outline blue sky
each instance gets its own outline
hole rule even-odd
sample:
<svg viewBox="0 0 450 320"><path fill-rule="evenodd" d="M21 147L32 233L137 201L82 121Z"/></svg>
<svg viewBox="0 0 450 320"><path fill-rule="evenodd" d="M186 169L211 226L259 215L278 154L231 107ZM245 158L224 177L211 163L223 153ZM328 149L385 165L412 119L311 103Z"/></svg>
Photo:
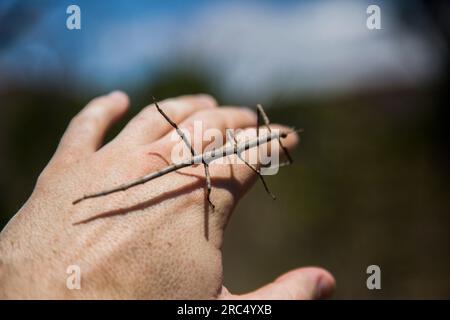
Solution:
<svg viewBox="0 0 450 320"><path fill-rule="evenodd" d="M357 88L398 85L415 85L432 80L440 70L440 53L418 35L403 27L396 21L395 8L382 1L382 30L370 31L365 26L367 1L124 1L86 1L21 1L38 10L37 22L16 37L13 44L0 52L0 87L13 81L39 84L55 75L64 73L91 88L102 90L131 86L140 81L151 81L148 76L172 65L194 66L213 79L219 88L227 94L249 97L274 94L281 91L287 94L309 94L350 90ZM65 28L66 9L72 3L81 7L82 30L70 31ZM0 4L0 17L4 14L14 1L6 0Z"/></svg>

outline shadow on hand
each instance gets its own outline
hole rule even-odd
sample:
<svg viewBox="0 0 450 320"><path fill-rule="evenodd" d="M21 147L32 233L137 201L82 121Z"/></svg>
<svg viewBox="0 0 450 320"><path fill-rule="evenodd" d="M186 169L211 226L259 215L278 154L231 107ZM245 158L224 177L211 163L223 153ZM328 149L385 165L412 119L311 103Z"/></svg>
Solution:
<svg viewBox="0 0 450 320"><path fill-rule="evenodd" d="M174 172L177 174L194 177L197 179L191 183L186 184L178 188L167 191L146 201L129 206L106 211L73 223L73 225L81 225L99 219L106 218L118 215L127 214L134 211L143 210L163 201L169 199L192 192L205 185L206 178L200 175L178 172ZM232 165L229 165L230 171L230 177L224 177L218 178L211 177L211 180L213 188L225 189L233 193L237 190L242 190L241 185L235 177L233 173ZM208 202L207 195L207 191L205 188L204 197L204 234L206 239L209 240L209 216L211 208ZM169 163L165 158L158 154L154 154L163 159L168 165Z"/></svg>

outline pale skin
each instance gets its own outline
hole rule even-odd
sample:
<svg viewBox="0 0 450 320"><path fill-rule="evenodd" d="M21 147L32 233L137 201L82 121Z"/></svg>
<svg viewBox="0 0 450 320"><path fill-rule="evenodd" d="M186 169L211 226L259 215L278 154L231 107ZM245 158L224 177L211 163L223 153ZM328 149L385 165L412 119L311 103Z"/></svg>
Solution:
<svg viewBox="0 0 450 320"><path fill-rule="evenodd" d="M306 299L327 298L334 289L334 279L327 271L316 267L299 268L291 271L253 292L242 294L231 294L223 285L222 255L221 250L226 225L236 204L257 179L255 173L243 164L217 165L211 164L212 190L211 198L216 208L212 213L205 198L204 170L201 165L180 170L124 191L93 199L73 205L73 201L86 193L100 191L135 179L169 165L171 149L175 143L170 137L173 129L151 105L139 112L112 141L103 146L103 138L108 128L127 111L129 103L128 96L120 91L93 100L71 121L54 155L39 177L32 195L0 234L0 298L15 299ZM247 109L235 107L219 107L212 97L205 95L192 95L165 100L159 104L172 120L182 128L192 129L193 120L202 120L206 128L243 128L252 131L256 122L256 115ZM69 290L66 285L67 267L75 264L81 269L81 290ZM288 149L293 149L299 139L294 133L282 141Z"/></svg>

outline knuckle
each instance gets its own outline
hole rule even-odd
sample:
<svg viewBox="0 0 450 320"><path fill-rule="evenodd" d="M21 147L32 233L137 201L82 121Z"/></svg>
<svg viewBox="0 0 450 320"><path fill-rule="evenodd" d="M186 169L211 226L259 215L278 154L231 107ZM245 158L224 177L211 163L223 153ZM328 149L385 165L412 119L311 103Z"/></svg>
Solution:
<svg viewBox="0 0 450 320"><path fill-rule="evenodd" d="M221 109L221 111L224 117L229 124L233 123L237 120L240 122L244 123L248 123L255 124L257 120L257 118L256 113L252 110L248 108L238 107L229 107Z"/></svg>
<svg viewBox="0 0 450 320"><path fill-rule="evenodd" d="M89 109L82 112L74 117L71 122L71 126L74 126L84 128L84 129L95 128L99 126L102 120L102 113L96 110L92 109L89 110Z"/></svg>
<svg viewBox="0 0 450 320"><path fill-rule="evenodd" d="M104 102L103 97L97 97L93 99L87 104L87 106L88 108L94 105L97 105L103 102L103 100Z"/></svg>
<svg viewBox="0 0 450 320"><path fill-rule="evenodd" d="M223 120L222 114L216 110L202 110L197 112L189 119L189 123L193 123L196 121L201 121L204 123L219 121Z"/></svg>
<svg viewBox="0 0 450 320"><path fill-rule="evenodd" d="M169 98L158 103L158 104L165 113L167 113L175 111L186 106L186 102L183 100L175 98ZM153 109L155 110L157 109L153 107L153 105L152 104Z"/></svg>
<svg viewBox="0 0 450 320"><path fill-rule="evenodd" d="M87 104L87 108L95 107L96 106L101 105L105 105L109 103L110 103L110 101L109 97L105 96L100 96L93 99Z"/></svg>
<svg viewBox="0 0 450 320"><path fill-rule="evenodd" d="M46 184L46 183L49 179L49 175L48 171L44 169L39 175L36 181L36 189L40 189L42 186Z"/></svg>
<svg viewBox="0 0 450 320"><path fill-rule="evenodd" d="M53 163L52 165L48 165L39 175L36 181L35 188L33 188L37 191L45 190L49 184L51 184L55 176L56 175L60 172L64 171L65 169L61 164L57 163Z"/></svg>
<svg viewBox="0 0 450 320"><path fill-rule="evenodd" d="M217 107L218 105L218 103L216 99L210 95L206 94L199 94L195 96L196 100L203 106L208 107Z"/></svg>
<svg viewBox="0 0 450 320"><path fill-rule="evenodd" d="M157 113L157 112L156 108L152 105L145 107L133 120L133 122L138 123L143 123L148 124L149 120L153 118Z"/></svg>
<svg viewBox="0 0 450 320"><path fill-rule="evenodd" d="M217 107L217 102L215 98L210 95L201 93L197 94L180 96L176 98L170 99L171 100L188 103L193 106L202 107L208 108Z"/></svg>

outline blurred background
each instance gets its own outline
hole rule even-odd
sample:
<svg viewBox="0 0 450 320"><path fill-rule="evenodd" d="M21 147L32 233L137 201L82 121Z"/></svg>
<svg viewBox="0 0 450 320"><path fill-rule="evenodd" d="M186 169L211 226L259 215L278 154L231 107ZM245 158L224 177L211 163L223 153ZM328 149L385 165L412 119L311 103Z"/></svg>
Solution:
<svg viewBox="0 0 450 320"><path fill-rule="evenodd" d="M338 280L335 298L450 298L450 150L448 98L450 6L446 1L220 1L55 1L1 0L0 7L0 222L1 229L30 195L37 177L52 154L69 120L93 97L115 89L125 90L131 96L132 110L111 132L109 139L154 96L161 99L182 94L204 92L214 95L220 103L253 106L262 102L273 121L305 129L300 147L294 154L295 164L266 179L278 199L273 202L258 183L237 208L227 230L224 252L225 285L233 292L243 292L254 289L292 268L305 265L320 265L330 270ZM366 268L373 263L381 267L381 290L368 290ZM371 3L381 7L381 30L368 30L366 9ZM81 7L81 30L66 29L67 7L72 4Z"/></svg>

